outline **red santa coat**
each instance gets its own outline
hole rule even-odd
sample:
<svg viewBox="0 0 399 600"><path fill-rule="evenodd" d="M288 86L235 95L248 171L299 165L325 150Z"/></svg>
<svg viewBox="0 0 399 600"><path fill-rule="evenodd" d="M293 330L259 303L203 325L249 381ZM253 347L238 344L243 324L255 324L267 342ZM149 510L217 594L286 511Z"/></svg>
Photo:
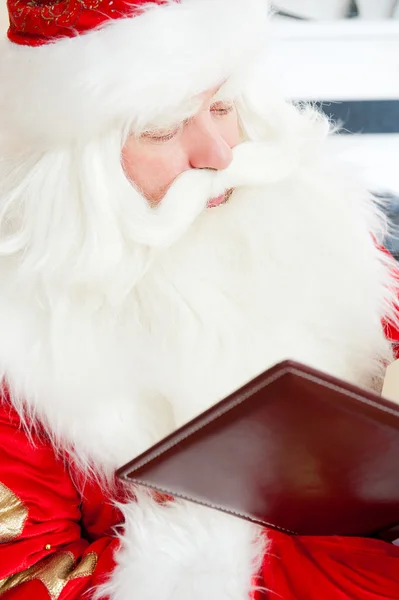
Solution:
<svg viewBox="0 0 399 600"><path fill-rule="evenodd" d="M115 565L114 555L120 545L114 529L123 524L121 514L115 506L115 500L122 501L132 492L118 484L107 492L94 479L83 481L81 476L57 454L45 432L27 434L18 415L4 397L0 409L0 596L6 600L76 600L90 597L90 592L109 577ZM265 533L269 540L258 583L264 590L255 593L256 600L278 598L282 600L320 600L321 593L323 600L376 600L381 598L395 600L399 599L399 547L378 540L336 537L294 537L268 529ZM390 329L388 333L393 340L399 340L399 332ZM135 592L133 588L131 599L135 600Z"/></svg>

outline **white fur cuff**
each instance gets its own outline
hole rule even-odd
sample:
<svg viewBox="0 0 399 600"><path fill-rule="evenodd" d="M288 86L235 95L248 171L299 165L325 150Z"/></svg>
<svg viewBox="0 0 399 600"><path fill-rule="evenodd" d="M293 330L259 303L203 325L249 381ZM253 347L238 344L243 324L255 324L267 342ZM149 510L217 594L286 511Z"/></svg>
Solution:
<svg viewBox="0 0 399 600"><path fill-rule="evenodd" d="M117 567L110 580L97 591L97 599L105 595L112 600L130 600L134 597L143 600L248 600L253 575L259 571L264 552L264 543L260 528L242 520L202 507L180 501L164 505L158 504L147 496L142 495L138 502L127 505L123 509L126 521L125 533L122 537L122 547L117 556Z"/></svg>

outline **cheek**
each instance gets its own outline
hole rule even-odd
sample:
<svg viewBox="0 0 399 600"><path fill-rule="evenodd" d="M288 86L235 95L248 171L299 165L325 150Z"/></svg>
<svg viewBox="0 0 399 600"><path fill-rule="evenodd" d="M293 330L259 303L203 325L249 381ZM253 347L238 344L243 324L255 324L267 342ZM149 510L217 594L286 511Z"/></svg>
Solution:
<svg viewBox="0 0 399 600"><path fill-rule="evenodd" d="M184 158L179 148L171 148L172 144L150 145L142 142L134 138L129 138L122 150L122 165L127 177L134 183L148 200L154 203L159 202L175 179L179 175L186 169Z"/></svg>

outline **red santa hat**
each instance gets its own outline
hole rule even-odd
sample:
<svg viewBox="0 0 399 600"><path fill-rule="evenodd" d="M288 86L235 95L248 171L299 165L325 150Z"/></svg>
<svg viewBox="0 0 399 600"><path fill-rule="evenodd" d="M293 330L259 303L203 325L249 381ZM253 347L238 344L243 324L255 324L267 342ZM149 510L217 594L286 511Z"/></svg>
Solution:
<svg viewBox="0 0 399 600"><path fill-rule="evenodd" d="M127 127L139 129L181 106L190 98L211 87L226 81L233 82L236 90L265 41L266 34L267 0L261 0L117 0L8 0L10 27L0 55L0 80L8 83L0 90L0 124L3 131L24 141L44 144L80 138L89 139L113 127Z"/></svg>

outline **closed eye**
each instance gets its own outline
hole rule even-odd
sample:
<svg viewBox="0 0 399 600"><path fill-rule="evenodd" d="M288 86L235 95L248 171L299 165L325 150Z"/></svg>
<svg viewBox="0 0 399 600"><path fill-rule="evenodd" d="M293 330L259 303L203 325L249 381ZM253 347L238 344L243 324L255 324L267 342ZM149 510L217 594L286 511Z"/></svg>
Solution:
<svg viewBox="0 0 399 600"><path fill-rule="evenodd" d="M171 129L156 129L149 131L147 131L141 134L141 138L157 143L167 142L177 136L180 131L182 127L182 124L180 124L175 127Z"/></svg>
<svg viewBox="0 0 399 600"><path fill-rule="evenodd" d="M226 115L230 113L234 110L234 104L230 102L218 101L217 101L211 105L210 109L212 113L218 116L222 116Z"/></svg>

